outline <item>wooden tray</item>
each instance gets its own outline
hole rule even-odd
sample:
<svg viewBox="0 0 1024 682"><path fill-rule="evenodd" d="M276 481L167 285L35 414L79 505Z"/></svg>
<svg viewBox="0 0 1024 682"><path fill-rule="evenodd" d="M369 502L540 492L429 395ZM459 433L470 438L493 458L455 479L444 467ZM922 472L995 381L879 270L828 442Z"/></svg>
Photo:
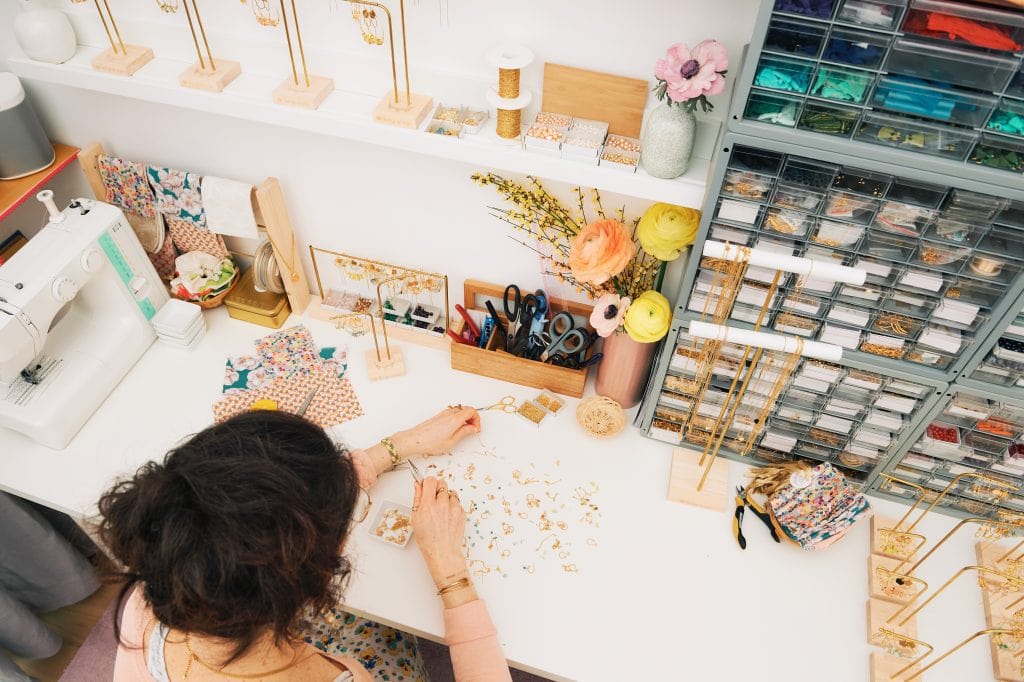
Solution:
<svg viewBox="0 0 1024 682"><path fill-rule="evenodd" d="M589 368L575 370L517 357L504 351L505 335L496 329L485 349L459 343L451 343L451 368L539 389L546 389L559 394L578 398L583 396ZM476 280L466 280L464 287L464 299L466 308L481 311L486 310L483 300L489 298L498 300L495 306L506 325L501 303L505 287ZM592 308L584 304L569 302L563 308L576 317L589 318ZM461 319L452 328L457 333L461 332ZM588 357L593 353L594 345L587 350Z"/></svg>

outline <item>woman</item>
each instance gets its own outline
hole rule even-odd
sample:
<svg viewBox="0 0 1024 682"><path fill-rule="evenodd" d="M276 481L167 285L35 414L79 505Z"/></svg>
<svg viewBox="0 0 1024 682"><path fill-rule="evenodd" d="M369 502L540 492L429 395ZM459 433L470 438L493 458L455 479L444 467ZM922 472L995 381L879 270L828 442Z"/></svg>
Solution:
<svg viewBox="0 0 1024 682"><path fill-rule="evenodd" d="M363 491L407 458L447 453L463 437L480 431L480 417L473 408L450 408L411 430L400 432L363 451L341 452L322 429L292 414L262 411L245 413L199 433L169 453L162 464L148 463L132 479L118 483L100 499L101 537L123 568L127 583L120 599L126 601L120 628L114 682L244 679L365 682L373 678L353 659L327 655L300 640L298 628L303 612L320 613L335 605L351 567L342 554ZM511 680L492 623L472 584L463 553L465 517L456 494L433 477L415 485L412 520L418 546L444 606L446 634L457 680Z"/></svg>

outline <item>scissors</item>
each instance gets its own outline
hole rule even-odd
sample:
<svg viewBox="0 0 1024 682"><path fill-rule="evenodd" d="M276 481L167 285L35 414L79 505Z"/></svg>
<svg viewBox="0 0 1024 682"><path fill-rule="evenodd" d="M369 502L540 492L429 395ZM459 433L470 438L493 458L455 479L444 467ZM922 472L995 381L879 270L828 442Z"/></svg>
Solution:
<svg viewBox="0 0 1024 682"><path fill-rule="evenodd" d="M561 355L566 357L578 355L584 352L592 342L592 338L587 330L576 328L572 315L566 312L561 312L551 319L548 327L552 341L540 355L540 360L545 362L554 355Z"/></svg>
<svg viewBox="0 0 1024 682"><path fill-rule="evenodd" d="M487 407L476 408L478 412L495 410L511 414L517 411L515 398L512 396L504 396L499 402Z"/></svg>
<svg viewBox="0 0 1024 682"><path fill-rule="evenodd" d="M546 309L546 303L533 294L522 296L520 288L516 284L511 284L506 287L503 297L504 312L509 322L509 329L506 338L506 351L517 354L517 349L521 352L528 338L533 320Z"/></svg>
<svg viewBox="0 0 1024 682"><path fill-rule="evenodd" d="M583 369L589 367L598 363L603 357L603 353L597 353L582 361L579 356L565 356L560 354L556 354L550 357L548 362L553 365L563 367L570 369Z"/></svg>

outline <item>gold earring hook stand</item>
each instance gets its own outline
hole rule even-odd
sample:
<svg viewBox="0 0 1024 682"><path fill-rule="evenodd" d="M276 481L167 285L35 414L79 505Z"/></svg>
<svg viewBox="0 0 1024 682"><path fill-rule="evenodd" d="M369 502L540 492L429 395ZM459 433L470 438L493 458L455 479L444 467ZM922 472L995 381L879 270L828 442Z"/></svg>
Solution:
<svg viewBox="0 0 1024 682"><path fill-rule="evenodd" d="M242 72L238 61L219 59L215 60L212 54L200 13L197 0L182 0L188 25L197 55L198 61L179 75L179 84L184 87L219 93Z"/></svg>
<svg viewBox="0 0 1024 682"><path fill-rule="evenodd" d="M900 485L909 487L917 491L917 498L900 520L894 520L874 514L871 519L872 554L883 557L889 557L901 560L908 559L927 542L926 538L922 535L903 531L903 527L913 512L924 502L927 491L924 487L888 474L880 474L891 485Z"/></svg>
<svg viewBox="0 0 1024 682"><path fill-rule="evenodd" d="M883 652L872 652L870 657L871 675L871 682L900 682L908 678L902 676L916 672L925 658L933 653L934 647L927 643L901 634L891 629L882 628L873 639L871 643L887 650Z"/></svg>
<svg viewBox="0 0 1024 682"><path fill-rule="evenodd" d="M404 375L406 371L403 354L399 347L392 348L388 339L387 324L385 316L385 307L382 292L383 286L396 282L404 281L405 277L394 277L377 282L377 297L379 316L385 344L385 354L382 358L378 347L376 358L368 351L366 355L367 366L370 379L375 381Z"/></svg>
<svg viewBox="0 0 1024 682"><path fill-rule="evenodd" d="M128 76L132 75L153 58L154 54L151 48L125 43L122 38L119 28L109 6L108 0L93 0L111 47L94 58L91 63L92 68L96 70L117 75Z"/></svg>
<svg viewBox="0 0 1024 682"><path fill-rule="evenodd" d="M291 78L286 80L273 91L273 102L280 104L315 110L334 89L334 79L321 76L311 75L308 69L295 0L290 0L291 21L289 18L289 4L284 0L280 0L280 15L285 34L289 57L291 73ZM301 74L296 61L296 49L301 66ZM265 24L273 27L277 24Z"/></svg>

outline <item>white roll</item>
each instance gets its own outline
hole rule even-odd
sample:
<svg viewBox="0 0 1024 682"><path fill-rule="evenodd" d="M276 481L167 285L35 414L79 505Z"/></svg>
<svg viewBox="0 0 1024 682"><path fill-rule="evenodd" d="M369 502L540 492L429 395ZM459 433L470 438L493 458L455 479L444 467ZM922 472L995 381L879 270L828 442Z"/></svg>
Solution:
<svg viewBox="0 0 1024 682"><path fill-rule="evenodd" d="M797 274L818 280L850 284L859 286L864 284L867 273L861 269L795 256L788 256L755 248L749 248L749 264ZM738 261L742 259L743 247L733 244L726 245L722 242L709 240L704 243L703 255L708 257L727 260Z"/></svg>
<svg viewBox="0 0 1024 682"><path fill-rule="evenodd" d="M744 346L749 346L787 353L793 353L800 350L803 357L817 359L830 362L840 362L843 350L841 346L813 341L803 340L801 348L799 337L753 331L697 321L690 321L688 331L689 335L697 338L717 340Z"/></svg>

